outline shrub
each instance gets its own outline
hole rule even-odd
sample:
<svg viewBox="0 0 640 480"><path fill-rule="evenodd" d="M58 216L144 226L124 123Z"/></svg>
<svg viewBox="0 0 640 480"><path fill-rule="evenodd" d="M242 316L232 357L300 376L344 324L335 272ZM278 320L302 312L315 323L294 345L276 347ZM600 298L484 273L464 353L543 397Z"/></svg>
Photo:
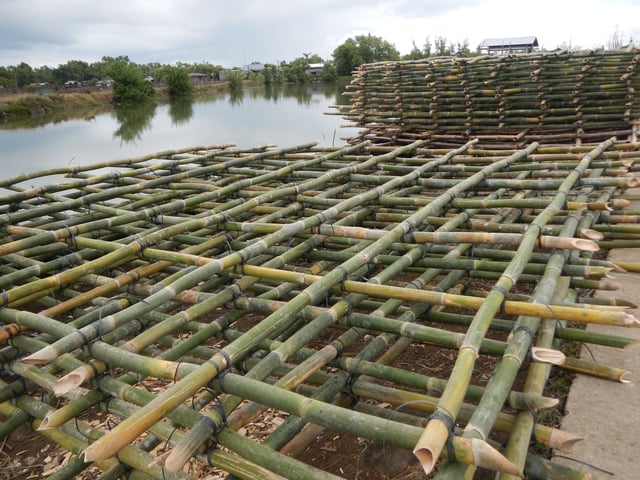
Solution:
<svg viewBox="0 0 640 480"><path fill-rule="evenodd" d="M183 97L191 95L193 91L193 86L190 80L189 74L185 68L169 66L166 66L163 70L163 80L167 87L168 94L173 97Z"/></svg>
<svg viewBox="0 0 640 480"><path fill-rule="evenodd" d="M154 91L150 82L146 80L142 71L136 66L123 60L118 60L113 63L109 69L108 74L113 80L113 100L119 103L128 104L140 103L150 99L154 96Z"/></svg>

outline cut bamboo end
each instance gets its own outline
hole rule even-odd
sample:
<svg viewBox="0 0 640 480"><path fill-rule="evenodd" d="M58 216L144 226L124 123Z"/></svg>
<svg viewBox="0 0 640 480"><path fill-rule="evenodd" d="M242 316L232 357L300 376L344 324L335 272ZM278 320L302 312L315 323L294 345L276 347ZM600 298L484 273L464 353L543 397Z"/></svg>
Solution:
<svg viewBox="0 0 640 480"><path fill-rule="evenodd" d="M61 378L53 384L52 389L56 397L60 397L62 396L83 384L87 380L85 373L81 367L78 371L74 371L69 373Z"/></svg>
<svg viewBox="0 0 640 480"><path fill-rule="evenodd" d="M598 244L591 240L583 239L574 239L576 240L575 245L577 250L588 252L595 252L600 250Z"/></svg>
<svg viewBox="0 0 640 480"><path fill-rule="evenodd" d="M632 379L628 378L631 374L633 372L628 371L624 371L618 380L619 382L625 384L630 384Z"/></svg>
<svg viewBox="0 0 640 480"><path fill-rule="evenodd" d="M604 279L599 280L598 286L600 290L613 291L621 289L621 284L618 282L608 278L604 278Z"/></svg>
<svg viewBox="0 0 640 480"><path fill-rule="evenodd" d="M616 263L612 263L613 271L620 273L628 273L628 270L627 270L618 264Z"/></svg>
<svg viewBox="0 0 640 480"><path fill-rule="evenodd" d="M553 449L565 452L570 451L574 445L578 442L583 440L583 438L568 432L561 430L553 428L549 440L549 447L553 448Z"/></svg>
<svg viewBox="0 0 640 480"><path fill-rule="evenodd" d="M94 462L92 461L102 460L116 454L117 450L114 452L103 453L102 448L98 449L94 443L85 448L81 453L81 457L85 463Z"/></svg>
<svg viewBox="0 0 640 480"><path fill-rule="evenodd" d="M176 452L176 448L167 453L169 454L164 458L164 467L167 471L172 472L178 472L182 470L191 457L188 455L181 454L180 452Z"/></svg>
<svg viewBox="0 0 640 480"><path fill-rule="evenodd" d="M543 363L555 365L561 365L565 362L566 356L561 352L557 350L538 347L533 347L531 348L533 360Z"/></svg>
<svg viewBox="0 0 640 480"><path fill-rule="evenodd" d="M640 345L640 339L627 343L629 344L625 345L624 349L628 350L632 350L637 349Z"/></svg>
<svg viewBox="0 0 640 480"><path fill-rule="evenodd" d="M430 420L414 448L413 453L420 463L426 475L428 475L432 472L450 433L446 425L440 421Z"/></svg>
<svg viewBox="0 0 640 480"><path fill-rule="evenodd" d="M479 467L507 474L516 476L520 478L524 478L523 472L514 464L496 449L483 440L477 439L460 439L464 441L470 441L474 459L474 464Z"/></svg>
<svg viewBox="0 0 640 480"><path fill-rule="evenodd" d="M520 410L527 410L532 409L536 410L549 408L553 408L559 403L559 399L548 397L542 395L530 393L516 392L512 391L509 395L508 400L510 407Z"/></svg>
<svg viewBox="0 0 640 480"><path fill-rule="evenodd" d="M630 314L625 314L624 316L623 323L625 326L637 328L640 327L640 322L637 318Z"/></svg>
<svg viewBox="0 0 640 480"><path fill-rule="evenodd" d="M48 364L54 361L58 356L53 352L51 348L46 347L36 352L21 359L22 363L33 365L39 365Z"/></svg>
<svg viewBox="0 0 640 480"><path fill-rule="evenodd" d="M594 241L600 241L604 239L604 234L595 230L591 229L583 228L585 229L582 229L578 232L581 238L582 238Z"/></svg>
<svg viewBox="0 0 640 480"><path fill-rule="evenodd" d="M213 435L216 430L216 423L210 417L204 416L192 428L175 446L165 460L164 466L168 471L175 472L181 471L187 463L206 442Z"/></svg>
<svg viewBox="0 0 640 480"><path fill-rule="evenodd" d="M545 248L557 248L575 250L590 252L595 252L599 250L599 246L595 241L587 239L547 236L541 236L539 240L540 245Z"/></svg>
<svg viewBox="0 0 640 480"><path fill-rule="evenodd" d="M42 420L36 430L39 431L49 430L58 427L55 425L50 425L50 423L49 414L47 414Z"/></svg>
<svg viewBox="0 0 640 480"><path fill-rule="evenodd" d="M153 461L149 464L149 467L153 467L164 468L165 466L166 460L169 455L172 452L168 451L154 457Z"/></svg>
<svg viewBox="0 0 640 480"><path fill-rule="evenodd" d="M433 471L437 457L435 457L434 452L428 447L416 446L413 451L414 456L417 458L427 476Z"/></svg>
<svg viewBox="0 0 640 480"><path fill-rule="evenodd" d="M630 207L631 203L629 200L625 199L614 199L610 202L614 210L615 209L624 209Z"/></svg>

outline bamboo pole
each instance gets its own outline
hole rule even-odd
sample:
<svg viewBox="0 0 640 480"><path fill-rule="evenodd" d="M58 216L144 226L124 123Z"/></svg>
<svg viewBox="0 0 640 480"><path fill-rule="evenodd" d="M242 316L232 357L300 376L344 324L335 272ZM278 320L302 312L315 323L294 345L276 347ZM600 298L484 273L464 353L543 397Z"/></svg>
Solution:
<svg viewBox="0 0 640 480"><path fill-rule="evenodd" d="M611 242L633 242L635 234L626 199L615 190L631 186L638 145L607 144L584 170L581 162L593 147L480 148L424 148L434 136L415 134L416 142L402 148L361 144L346 148L238 149L186 152L122 165L120 175L80 168L70 180L26 190L12 184L0 203L1 230L0 315L11 341L0 348L3 365L25 382L0 390L0 400L30 396L39 388L60 395L60 409L42 419L50 432L85 412L104 411L103 395L115 395L142 407L128 411L115 399L109 404L125 418L145 417L146 427L127 419L115 434L131 443L145 430L154 437L171 423L187 429L168 443L174 449L160 460L172 468L181 464L171 454L203 461L202 438L215 438L235 455L224 468L243 468L236 454L259 457L263 474L282 475L304 465L266 459L267 447L280 448L316 414L301 411L302 393L314 396L313 412L351 392L372 404L366 411L373 416L384 415L378 404L410 398L406 388L428 388L437 393L453 388L455 377L434 378L399 368L404 355L429 343L459 349L468 333L452 333L447 324L469 325L499 295L505 301L485 320L497 333L515 329L510 315L539 317L544 328L566 319L638 326L623 310L631 304L560 298L541 300L535 293L546 281L546 269L561 271L570 287L613 288L606 273L617 266L590 258L590 251ZM525 117L527 92L507 91L483 84L476 74L449 95L439 91L425 93L418 76L408 92L380 92L380 115L397 101L386 94L399 95L405 117L422 123L437 115L448 122L472 122L463 116L447 118L443 107L471 109L496 121ZM253 402L238 407L238 400L255 400L292 416L262 448L242 441L227 429L249 423L264 408ZM480 402L482 416L503 418L502 405L485 406L484 396L503 397L513 388L507 375L501 375L486 389L471 387L463 394ZM564 326L542 336L571 337L622 347L633 345L628 337L585 334ZM569 115L573 106L552 104L575 89L575 80L546 96L545 115ZM486 292L487 282L494 283L516 263L519 293ZM515 407L550 405L536 387L509 393ZM501 355L510 344L481 337L477 352ZM344 419L352 414L345 403L324 426L345 432ZM146 376L168 385L159 397L142 395ZM496 66L496 78L524 78L522 70ZM210 383L229 367L253 367L237 381L231 372ZM585 367L624 380L626 376L596 363ZM520 437L522 412L506 432L509 437ZM402 415L413 425L425 425L417 409ZM453 440L461 458L471 462L467 443ZM561 203L563 185L579 172L580 178ZM434 104L428 113L415 108L415 100L424 97ZM449 81L463 72L451 70L445 79L432 71L433 82ZM244 397L243 388L261 389L266 398ZM494 91L482 97L466 98L473 87ZM522 471L526 445L512 457ZM373 385L369 376L390 382L388 390ZM546 442L550 432L535 426L537 438ZM358 434L373 441L377 434L363 428ZM51 363L41 369L17 360ZM181 404L190 397L200 414ZM602 112L582 106L582 116ZM254 356L266 359L254 372ZM531 249L526 261L517 249ZM215 408L217 394L226 412ZM116 381L117 368L129 372ZM401 416L383 419L394 426ZM575 238L565 230L576 223ZM616 99L608 97L606 115ZM553 259L560 255L566 260L562 266ZM465 137L452 134L446 143ZM513 337L527 336L521 328ZM291 356L299 366L285 363Z"/></svg>
<svg viewBox="0 0 640 480"><path fill-rule="evenodd" d="M522 271L523 266L533 249L533 242L540 229L557 210L563 206L567 198L567 191L572 188L593 158L597 156L616 140L612 139L597 147L591 154L586 155L579 166L565 179L559 192L549 206L539 214L536 222L531 225L539 228L535 234L533 229L529 230L518 249L518 253L478 310L466 334L465 341L461 347L447 386L438 404L437 412L440 412L440 416L432 418L427 425L420 440L414 448L414 453L421 463L426 474L433 469L450 435L450 427L447 422L454 422L461 403L462 393L468 384L477 353L479 345L489 326L491 320L504 301L507 293L514 285Z"/></svg>

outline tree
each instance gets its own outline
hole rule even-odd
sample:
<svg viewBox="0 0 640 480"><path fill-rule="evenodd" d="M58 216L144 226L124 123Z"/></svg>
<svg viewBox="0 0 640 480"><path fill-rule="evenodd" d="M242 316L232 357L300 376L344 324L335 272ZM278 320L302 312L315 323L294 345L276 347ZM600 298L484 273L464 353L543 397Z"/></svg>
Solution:
<svg viewBox="0 0 640 480"><path fill-rule="evenodd" d="M113 81L113 97L114 101L125 104L140 103L150 99L154 96L154 91L152 85L145 78L143 73L138 66L122 59L114 61L107 72Z"/></svg>
<svg viewBox="0 0 640 480"><path fill-rule="evenodd" d="M228 77L229 87L231 91L236 91L242 89L243 80L243 76L242 71L238 70L233 70L228 73Z"/></svg>
<svg viewBox="0 0 640 480"><path fill-rule="evenodd" d="M469 47L469 43L468 39L465 38L462 42L457 42L455 49L455 55L461 57L469 57L473 55Z"/></svg>
<svg viewBox="0 0 640 480"><path fill-rule="evenodd" d="M423 47L423 52L425 57L430 57L432 54L432 44L428 35L425 40L425 43Z"/></svg>
<svg viewBox="0 0 640 480"><path fill-rule="evenodd" d="M13 68L12 74L15 80L15 83L18 88L21 88L28 85L33 82L33 70L31 66L24 62L23 62Z"/></svg>
<svg viewBox="0 0 640 480"><path fill-rule="evenodd" d="M356 36L355 40L358 47L358 51L364 62L365 63L371 63L390 60L399 60L400 54L393 44L381 38L382 37L373 36L370 34Z"/></svg>
<svg viewBox="0 0 640 480"><path fill-rule="evenodd" d="M169 95L173 97L183 97L191 95L193 91L193 86L190 80L189 74L185 68L176 66L165 66L162 70L162 77L165 84L166 84Z"/></svg>
<svg viewBox="0 0 640 480"><path fill-rule="evenodd" d="M298 57L290 63L282 62L281 68L285 81L289 82L298 83L302 83L306 82L310 80L309 75L307 75L307 70L309 66L309 63L307 59L303 57Z"/></svg>
<svg viewBox="0 0 640 480"><path fill-rule="evenodd" d="M404 60L418 60L424 58L425 58L425 56L423 52L415 43L416 42L412 42L412 48L409 54L403 55L402 58Z"/></svg>
<svg viewBox="0 0 640 480"><path fill-rule="evenodd" d="M323 82L332 82L336 80L337 76L336 69L334 64L330 62L325 62L323 66L321 77Z"/></svg>
<svg viewBox="0 0 640 480"><path fill-rule="evenodd" d="M451 48L446 38L441 36L437 36L434 41L435 52L433 53L437 56L449 56L453 53Z"/></svg>
<svg viewBox="0 0 640 480"><path fill-rule="evenodd" d="M379 37L368 34L348 39L341 45L334 50L333 55L335 62L337 74L341 76L350 75L353 69L364 63L372 63L382 61L391 61L400 59L400 54L393 44Z"/></svg>
<svg viewBox="0 0 640 480"><path fill-rule="evenodd" d="M623 35L620 31L618 26L616 26L615 30L610 36L607 42L607 48L610 50L615 50L619 49L623 47L623 41L622 39Z"/></svg>
<svg viewBox="0 0 640 480"><path fill-rule="evenodd" d="M57 83L61 84L68 80L72 80L80 82L82 81L89 80L91 76L88 63L80 60L71 60L66 63L59 66L52 71Z"/></svg>
<svg viewBox="0 0 640 480"><path fill-rule="evenodd" d="M349 76L353 70L364 62L358 51L357 43L354 39L349 38L341 45L336 48L333 53L337 75L342 76Z"/></svg>

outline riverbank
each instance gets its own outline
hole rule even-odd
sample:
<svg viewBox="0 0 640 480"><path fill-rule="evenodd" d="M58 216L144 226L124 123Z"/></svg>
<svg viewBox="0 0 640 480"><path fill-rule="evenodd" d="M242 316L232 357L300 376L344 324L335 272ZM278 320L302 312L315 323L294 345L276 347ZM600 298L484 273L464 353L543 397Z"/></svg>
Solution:
<svg viewBox="0 0 640 480"><path fill-rule="evenodd" d="M0 122L8 122L15 123L18 128L22 125L22 121L32 123L41 119L47 122L83 118L88 119L94 116L111 110L114 106L111 88L102 90L80 91L67 92L62 91L45 94L33 93L17 93L0 96ZM228 82L218 82L194 86L193 98L197 99L213 92L225 91L228 87ZM157 103L165 103L170 99L164 86L155 87L156 95L153 101Z"/></svg>
<svg viewBox="0 0 640 480"><path fill-rule="evenodd" d="M0 121L5 122L25 120L31 121L46 118L48 122L60 116L67 118L88 118L112 108L112 99L110 91L92 91L90 92L56 93L45 95L33 93L21 93L8 95L0 97Z"/></svg>

